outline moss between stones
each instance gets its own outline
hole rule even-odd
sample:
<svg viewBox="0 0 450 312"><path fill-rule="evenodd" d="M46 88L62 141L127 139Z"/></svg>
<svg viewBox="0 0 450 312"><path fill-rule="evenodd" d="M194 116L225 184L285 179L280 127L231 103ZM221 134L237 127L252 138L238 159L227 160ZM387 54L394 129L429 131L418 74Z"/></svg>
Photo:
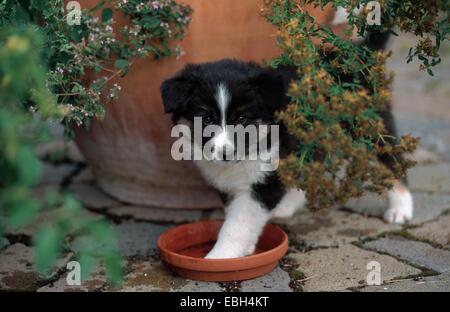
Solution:
<svg viewBox="0 0 450 312"><path fill-rule="evenodd" d="M285 257L280 260L280 268L287 272L290 278L290 281L289 285L294 292L303 292L303 284L302 280L304 280L306 276L303 272L299 270L299 266L293 259L288 257Z"/></svg>
<svg viewBox="0 0 450 312"><path fill-rule="evenodd" d="M241 282L239 281L233 281L231 282L220 282L219 284L223 291L228 292L239 292L241 288Z"/></svg>

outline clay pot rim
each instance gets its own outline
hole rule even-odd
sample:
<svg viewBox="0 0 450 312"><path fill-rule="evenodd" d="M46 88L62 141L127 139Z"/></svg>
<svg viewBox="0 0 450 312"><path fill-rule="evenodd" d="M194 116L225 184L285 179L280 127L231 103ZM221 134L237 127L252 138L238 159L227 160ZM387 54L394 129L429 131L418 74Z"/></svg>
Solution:
<svg viewBox="0 0 450 312"><path fill-rule="evenodd" d="M260 267L265 266L271 263L275 263L284 256L288 247L288 236L284 230L277 226L272 224L268 224L265 226L276 232L280 237L281 242L274 248L254 255L239 258L221 259L209 259L199 258L183 255L168 249L165 245L165 239L172 233L180 228L185 226L192 227L207 223L223 223L223 220L204 220L186 224L169 229L160 236L157 243L162 258L170 265L195 271L213 272L242 271L250 269L254 269Z"/></svg>

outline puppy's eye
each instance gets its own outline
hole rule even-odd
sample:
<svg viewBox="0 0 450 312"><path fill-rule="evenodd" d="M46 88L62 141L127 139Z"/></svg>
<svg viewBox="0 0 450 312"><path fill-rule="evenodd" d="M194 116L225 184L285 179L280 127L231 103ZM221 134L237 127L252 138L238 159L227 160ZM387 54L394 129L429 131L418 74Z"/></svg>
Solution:
<svg viewBox="0 0 450 312"><path fill-rule="evenodd" d="M213 119L212 118L207 116L203 116L202 119L203 124L208 125L209 125L213 123Z"/></svg>
<svg viewBox="0 0 450 312"><path fill-rule="evenodd" d="M249 119L245 116L242 116L242 115L237 118L237 123L242 124L247 122L248 120Z"/></svg>

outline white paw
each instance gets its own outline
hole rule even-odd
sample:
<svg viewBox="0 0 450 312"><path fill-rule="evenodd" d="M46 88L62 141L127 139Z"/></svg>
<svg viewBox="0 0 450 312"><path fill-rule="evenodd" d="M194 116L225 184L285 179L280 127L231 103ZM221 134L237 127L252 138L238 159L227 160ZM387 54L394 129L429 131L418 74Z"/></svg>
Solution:
<svg viewBox="0 0 450 312"><path fill-rule="evenodd" d="M242 241L238 243L229 241L225 242L223 241L220 243L216 243L214 247L208 253L205 258L208 259L218 259L235 258L242 257L250 255L254 252L256 247L256 243L249 243L243 244Z"/></svg>
<svg viewBox="0 0 450 312"><path fill-rule="evenodd" d="M256 248L256 244L254 244L249 248L248 248L244 255L246 256L251 255L255 252Z"/></svg>
<svg viewBox="0 0 450 312"><path fill-rule="evenodd" d="M384 213L384 220L390 223L404 224L405 223L413 218L413 199L411 194L406 188L402 186L403 187L395 187L393 190L389 191L389 202L390 206L388 210Z"/></svg>
<svg viewBox="0 0 450 312"><path fill-rule="evenodd" d="M392 207L394 208L389 208L384 214L384 220L390 223L403 224L412 219L412 209L409 208L411 207Z"/></svg>
<svg viewBox="0 0 450 312"><path fill-rule="evenodd" d="M303 207L306 201L304 192L299 189L290 189L285 195L278 205L273 209L271 213L271 217L282 218L288 218L293 216L296 211Z"/></svg>
<svg viewBox="0 0 450 312"><path fill-rule="evenodd" d="M205 259L223 259L236 258L243 257L247 255L243 252L239 252L238 250L234 250L233 248L225 249L216 248L214 247L205 257Z"/></svg>

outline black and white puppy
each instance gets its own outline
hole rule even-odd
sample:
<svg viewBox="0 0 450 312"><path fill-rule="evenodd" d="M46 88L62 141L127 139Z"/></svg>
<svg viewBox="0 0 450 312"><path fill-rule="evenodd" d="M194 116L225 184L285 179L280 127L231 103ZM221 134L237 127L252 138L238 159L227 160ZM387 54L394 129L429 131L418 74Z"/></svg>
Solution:
<svg viewBox="0 0 450 312"><path fill-rule="evenodd" d="M192 135L183 138L204 156L193 160L203 175L211 185L218 189L223 196L225 204L225 221L219 233L217 242L206 258L229 258L240 257L252 254L264 225L273 217L290 217L305 204L305 197L302 190L286 187L281 183L276 170L267 170L264 166L268 164L275 164L278 157L283 158L296 148L296 142L287 132L284 126L275 119L275 112L280 110L288 104L289 99L286 95L289 82L296 74L295 69L285 68L276 70L263 68L256 64L231 60L224 60L216 62L193 65L188 65L174 77L163 82L161 89L165 112L172 114L175 125L182 125L195 132L195 122L201 118L201 130L205 130L208 126L215 125L218 130L206 135L202 132L201 142ZM384 217L389 221L401 223L412 217L412 197L404 185L399 184L389 192L390 206ZM255 126L258 130L258 140L254 142L245 141L244 159L236 158L236 143L233 139L235 134L228 131L228 125ZM272 136L272 128L260 128L261 125L278 125L277 136ZM260 142L266 138L268 149L260 149ZM206 143L211 147L209 155L204 155ZM391 125L392 117L389 112L385 117ZM256 153L264 153L263 157L250 158Z"/></svg>

